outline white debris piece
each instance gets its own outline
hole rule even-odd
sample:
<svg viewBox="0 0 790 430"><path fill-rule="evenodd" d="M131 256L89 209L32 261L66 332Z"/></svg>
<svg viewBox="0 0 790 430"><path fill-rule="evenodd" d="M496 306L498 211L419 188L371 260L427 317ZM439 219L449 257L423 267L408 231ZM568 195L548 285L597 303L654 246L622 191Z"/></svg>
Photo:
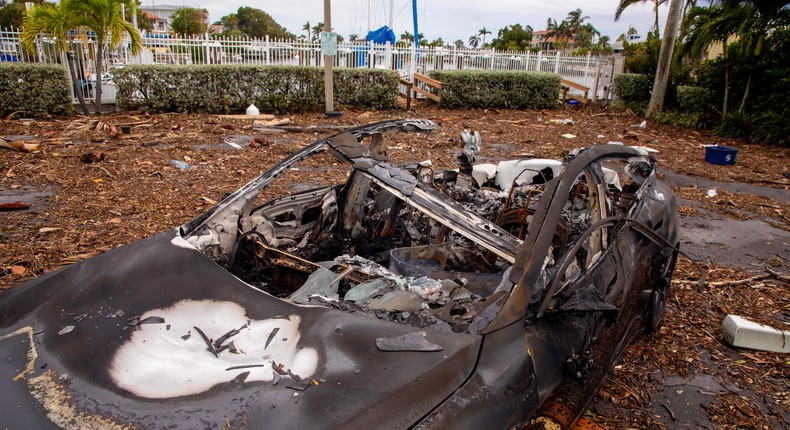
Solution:
<svg viewBox="0 0 790 430"><path fill-rule="evenodd" d="M540 176L543 169L550 168L554 177L559 176L562 165L561 161L548 159L531 159L529 160L509 160L500 162L497 167L497 172L495 180L495 184L501 189L507 193L510 189L514 179L518 178L517 185L528 184L532 183L533 179L536 175Z"/></svg>
<svg viewBox="0 0 790 430"><path fill-rule="evenodd" d="M782 331L769 326L759 324L742 317L734 315L729 315L724 318L722 326L724 338L726 342L733 346L758 350L789 353L790 351L790 331Z"/></svg>
<svg viewBox="0 0 790 430"><path fill-rule="evenodd" d="M479 164L473 166L472 176L480 188L485 183L495 177L497 173L497 166L493 164L485 163Z"/></svg>
<svg viewBox="0 0 790 430"><path fill-rule="evenodd" d="M706 195L708 198L712 198L718 195L715 189L709 189L706 194Z"/></svg>

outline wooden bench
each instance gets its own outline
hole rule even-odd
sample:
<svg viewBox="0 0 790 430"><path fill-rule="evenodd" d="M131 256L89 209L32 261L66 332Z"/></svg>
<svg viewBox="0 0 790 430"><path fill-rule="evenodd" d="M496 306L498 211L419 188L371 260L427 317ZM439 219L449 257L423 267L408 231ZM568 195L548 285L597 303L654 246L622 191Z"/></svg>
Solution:
<svg viewBox="0 0 790 430"><path fill-rule="evenodd" d="M578 101L585 104L588 102L590 89L589 88L571 81L562 78L561 83L561 100L566 101L570 98ZM569 91L572 88L578 90L584 93L582 97L572 94L570 94Z"/></svg>
<svg viewBox="0 0 790 430"><path fill-rule="evenodd" d="M441 103L441 98L442 82L419 73L414 73L414 82L412 82L402 78L398 82L406 87L406 93L399 92L399 96L406 98L406 109L409 110L411 106L411 102L413 98L416 98L417 94L421 94L427 98L436 101L437 103ZM422 84L430 88L436 89L436 94L423 88L419 85Z"/></svg>

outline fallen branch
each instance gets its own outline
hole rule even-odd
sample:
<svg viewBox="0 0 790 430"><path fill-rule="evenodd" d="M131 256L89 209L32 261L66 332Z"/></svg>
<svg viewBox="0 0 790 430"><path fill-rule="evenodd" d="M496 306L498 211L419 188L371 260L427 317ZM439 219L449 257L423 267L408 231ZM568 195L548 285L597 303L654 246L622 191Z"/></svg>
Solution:
<svg viewBox="0 0 790 430"><path fill-rule="evenodd" d="M711 281L705 281L705 284L712 287L727 286L736 286L748 284L752 282L763 280L771 277L773 275L767 274L761 274L748 278L739 280L717 281L709 282ZM676 283L684 285L697 285L700 281L680 280L673 280L673 283Z"/></svg>
<svg viewBox="0 0 790 430"><path fill-rule="evenodd" d="M790 282L790 276L774 270L770 268L767 266L765 266L765 270L772 276L777 279L780 280L787 282Z"/></svg>
<svg viewBox="0 0 790 430"><path fill-rule="evenodd" d="M24 202L18 201L13 202L5 203L0 203L0 211L24 210L29 208L30 204Z"/></svg>
<svg viewBox="0 0 790 430"><path fill-rule="evenodd" d="M40 143L21 140L16 140L12 141L6 138L0 137L0 147L20 152L31 153L35 153L40 151Z"/></svg>
<svg viewBox="0 0 790 430"><path fill-rule="evenodd" d="M114 178L115 176L108 170L102 166L90 164L85 167L89 167L98 169L105 173L108 177Z"/></svg>

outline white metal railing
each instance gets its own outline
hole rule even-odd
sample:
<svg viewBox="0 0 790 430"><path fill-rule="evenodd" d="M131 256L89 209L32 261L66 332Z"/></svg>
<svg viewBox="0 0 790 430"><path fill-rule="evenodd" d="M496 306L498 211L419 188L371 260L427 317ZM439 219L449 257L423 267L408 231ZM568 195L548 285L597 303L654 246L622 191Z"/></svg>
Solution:
<svg viewBox="0 0 790 430"><path fill-rule="evenodd" d="M240 38L224 38L208 35L185 37L166 34L143 34L143 51L137 55L131 55L128 44L123 44L116 50L104 53L104 73L96 74L96 42L88 33L71 34L69 44L74 53L78 82L72 85L72 90L81 89L90 100L97 75L104 77L102 102L112 102L115 98L115 89L111 79L111 69L129 64L219 64L323 66L324 59L320 51L320 43L301 39L295 40ZM564 55L557 51L519 52L452 47L416 47L412 44L379 45L360 42L339 43L338 54L334 58L334 66L339 67L392 69L399 71L401 76L410 80L415 72L424 73L436 70L474 69L540 71L558 73L565 79L593 88L599 63L609 60L592 55L580 56ZM55 42L45 35L38 35L35 53L26 52L21 47L19 31L14 29L0 29L0 61L40 62L65 64L65 54L55 49ZM610 84L611 76L601 76L600 89Z"/></svg>

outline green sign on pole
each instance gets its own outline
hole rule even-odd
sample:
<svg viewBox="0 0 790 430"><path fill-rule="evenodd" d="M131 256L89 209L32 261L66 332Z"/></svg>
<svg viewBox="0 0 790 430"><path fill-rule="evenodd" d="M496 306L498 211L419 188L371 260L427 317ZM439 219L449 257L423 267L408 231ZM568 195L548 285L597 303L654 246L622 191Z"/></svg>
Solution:
<svg viewBox="0 0 790 430"><path fill-rule="evenodd" d="M337 56L337 33L333 32L321 32L320 37L322 55L329 56Z"/></svg>

